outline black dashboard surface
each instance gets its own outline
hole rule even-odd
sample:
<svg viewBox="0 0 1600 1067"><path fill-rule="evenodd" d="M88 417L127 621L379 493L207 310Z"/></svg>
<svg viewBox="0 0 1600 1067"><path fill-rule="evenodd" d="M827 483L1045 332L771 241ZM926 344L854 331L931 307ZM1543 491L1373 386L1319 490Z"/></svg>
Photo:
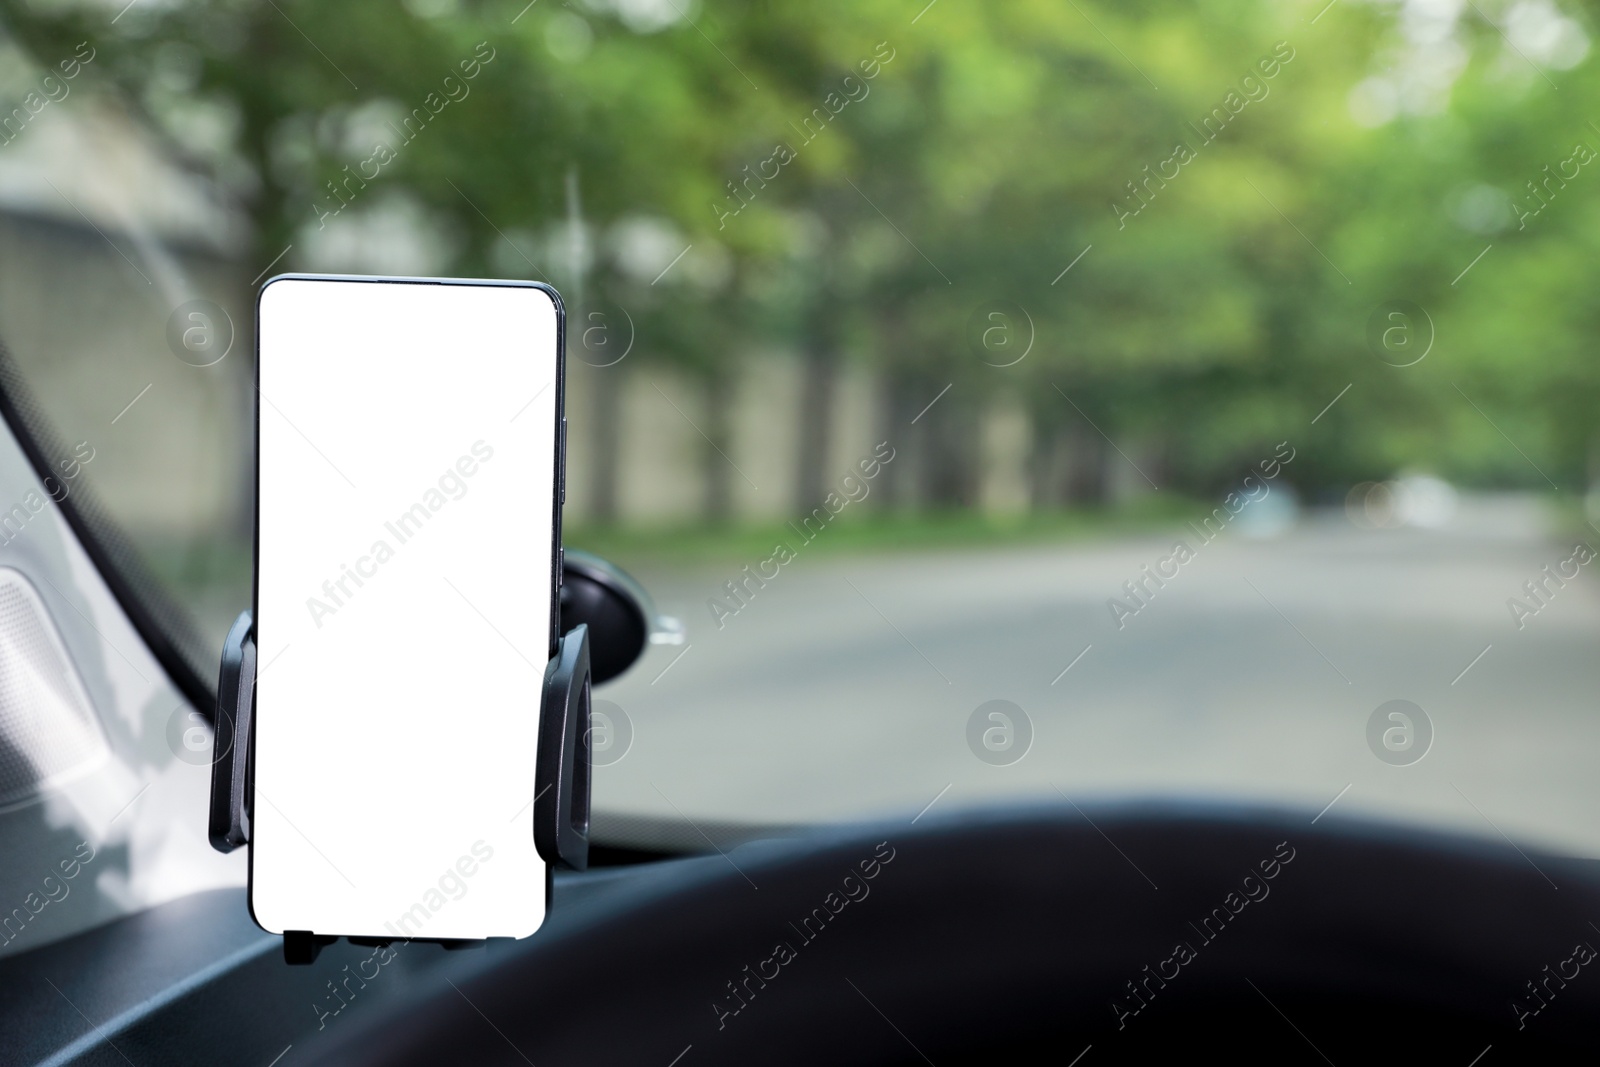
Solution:
<svg viewBox="0 0 1600 1067"><path fill-rule="evenodd" d="M127 1063L391 1064L475 1063L845 1063L1138 1062L1152 1055L1231 1051L1280 1063L1516 1063L1599 1046L1600 969L1590 965L1600 934L1600 864L1539 855L1504 844L1291 811L1157 803L990 809L825 829L709 855L557 876L554 910L534 938L459 952L403 942L384 949L338 943L307 968L283 965L276 940L252 927L239 890L203 894L0 963L0 1044L5 1062Z"/></svg>

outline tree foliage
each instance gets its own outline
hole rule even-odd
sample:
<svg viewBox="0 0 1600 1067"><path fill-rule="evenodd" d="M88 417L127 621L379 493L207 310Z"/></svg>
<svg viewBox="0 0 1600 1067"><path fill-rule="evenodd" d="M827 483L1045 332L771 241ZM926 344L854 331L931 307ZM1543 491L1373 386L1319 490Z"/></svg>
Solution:
<svg viewBox="0 0 1600 1067"><path fill-rule="evenodd" d="M806 354L823 377L856 360L922 396L952 381L952 402L934 418L953 464L972 449L972 406L1001 391L1023 398L1040 448L1059 431L1086 449L1099 433L1147 448L1167 486L1207 492L1282 437L1307 442L1295 476L1327 488L1421 464L1465 482L1579 488L1588 480L1599 377L1594 357L1600 208L1600 74L1584 58L1591 8L1530 4L1318 3L1010 0L1002 4L821 0L803 4L622 0L330 4L301 0L176 0L125 9L0 0L0 22L44 62L88 38L100 52L91 74L251 219L251 262L265 263L287 244L312 248L329 223L390 219L434 235L438 271L549 278L586 305L609 301L630 309L644 349L722 388L750 350L781 345ZM1023 363L998 368L971 344L972 319L996 302L1022 309L1036 342ZM1370 323L1395 299L1425 310L1404 327L1433 347L1412 367L1372 351ZM420 109L426 127L403 141L404 117ZM370 173L379 142L393 155Z"/></svg>

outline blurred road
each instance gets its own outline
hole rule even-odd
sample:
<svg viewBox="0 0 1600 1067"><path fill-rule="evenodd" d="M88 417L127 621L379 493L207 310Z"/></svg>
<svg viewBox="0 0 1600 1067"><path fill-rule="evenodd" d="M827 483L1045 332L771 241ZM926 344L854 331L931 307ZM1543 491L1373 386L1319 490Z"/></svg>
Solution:
<svg viewBox="0 0 1600 1067"><path fill-rule="evenodd" d="M653 647L631 673L595 694L625 710L635 735L624 758L596 770L597 833L623 826L604 812L710 820L807 821L903 810L909 819L936 798L943 807L995 796L1094 797L1151 793L1246 799L1365 813L1600 856L1599 586L1586 566L1519 627L1506 603L1530 582L1572 555L1573 541L1558 541L1537 501L1516 497L1468 498L1445 529L1360 530L1339 511L1313 512L1276 539L1250 539L1231 529L1207 545L1189 529L1139 540L973 551L808 558L809 545L719 630L706 603L749 560L691 572L640 574L663 610L686 620L688 645ZM1368 721L1379 706L1397 698L1417 704L1435 732L1426 757L1403 767L1383 762L1368 743ZM968 721L979 706L997 698L1021 706L1035 735L1024 757L1006 766L984 762L968 742ZM1106 600L1134 605L1121 586L1168 556L1179 537L1196 551L1120 630Z"/></svg>

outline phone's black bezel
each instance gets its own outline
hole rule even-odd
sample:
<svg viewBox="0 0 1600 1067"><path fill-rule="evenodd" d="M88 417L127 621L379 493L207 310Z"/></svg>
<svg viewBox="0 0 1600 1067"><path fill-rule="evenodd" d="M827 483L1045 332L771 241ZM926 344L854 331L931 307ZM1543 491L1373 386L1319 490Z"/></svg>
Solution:
<svg viewBox="0 0 1600 1067"><path fill-rule="evenodd" d="M559 648L562 565L562 529L565 488L566 435L565 404L565 308L558 291L544 282L491 279L469 279L300 273L284 273L268 279L256 293L253 385L255 390L254 405L255 504L252 535L252 617L259 620L260 498L260 449L261 300L268 288L279 281L303 281L537 289L552 301L556 319L556 355L552 529L550 560L550 594L547 660L555 657ZM253 767L257 715L250 716L251 775L243 794L253 827L254 776ZM265 931L254 911L253 894L255 850L253 840L248 851L247 907L253 921ZM547 862L545 909L548 915L550 866ZM542 686L533 689L538 696L538 714L543 718Z"/></svg>

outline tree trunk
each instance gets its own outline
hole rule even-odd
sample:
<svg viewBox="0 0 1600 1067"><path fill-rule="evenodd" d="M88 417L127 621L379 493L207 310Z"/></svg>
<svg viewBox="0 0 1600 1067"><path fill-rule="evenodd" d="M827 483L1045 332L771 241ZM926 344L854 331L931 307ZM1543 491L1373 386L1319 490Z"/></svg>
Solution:
<svg viewBox="0 0 1600 1067"><path fill-rule="evenodd" d="M1060 504L1063 480L1060 474L1060 461L1064 440L1064 428L1057 422L1048 420L1047 416L1035 411L1031 413L1034 429L1028 463L1028 472L1030 507L1033 512L1040 513L1056 509Z"/></svg>
<svg viewBox="0 0 1600 1067"><path fill-rule="evenodd" d="M731 459L733 451L730 415L734 396L734 384L731 373L722 367L713 370L706 384L705 428L708 439L703 454L706 519L714 524L725 524L731 519L733 512L732 499L733 479L736 475Z"/></svg>
<svg viewBox="0 0 1600 1067"><path fill-rule="evenodd" d="M881 374L879 409L880 429L874 444L885 442L896 451L896 459L881 469L873 489L880 509L889 510L915 503L913 471L911 458L917 427L910 425L918 413L914 380L897 367L889 366Z"/></svg>
<svg viewBox="0 0 1600 1067"><path fill-rule="evenodd" d="M798 450L795 469L794 505L797 512L807 512L821 501L827 491L828 469L833 430L838 359L836 320L831 313L825 312L819 316L814 316L808 334L802 373L799 419Z"/></svg>
<svg viewBox="0 0 1600 1067"><path fill-rule="evenodd" d="M1105 440L1096 429L1081 417L1076 417L1066 426L1067 448L1064 499L1069 505L1104 504L1108 498L1107 460L1108 448Z"/></svg>
<svg viewBox="0 0 1600 1067"><path fill-rule="evenodd" d="M952 388L921 416L918 426L924 426L922 477L925 501L932 506L944 508L971 508L977 505L977 476L980 442L974 409ZM943 384L931 391L936 394Z"/></svg>
<svg viewBox="0 0 1600 1067"><path fill-rule="evenodd" d="M618 521L617 491L622 428L621 424L622 372L615 366L595 369L591 372L593 399L590 445L591 456L589 498L590 520L599 525L612 525Z"/></svg>

